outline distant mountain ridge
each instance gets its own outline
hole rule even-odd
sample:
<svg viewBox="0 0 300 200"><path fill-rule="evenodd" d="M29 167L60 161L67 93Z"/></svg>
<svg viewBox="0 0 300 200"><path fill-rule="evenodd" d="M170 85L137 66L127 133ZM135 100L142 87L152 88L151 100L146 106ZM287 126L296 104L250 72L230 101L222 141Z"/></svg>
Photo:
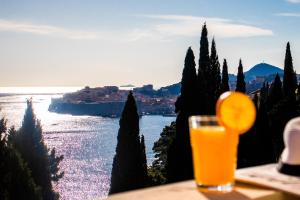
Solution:
<svg viewBox="0 0 300 200"><path fill-rule="evenodd" d="M277 72L281 78L283 77L283 73L284 73L283 69L280 68L276 66L266 63L260 63L255 65L251 68L248 71L244 72L247 90L248 93L250 93L262 87L263 82L259 81L260 82L255 82L258 77L265 79L263 80L271 83L274 79ZM179 83L161 88L160 90L164 89L167 90L172 91L172 94L175 95L180 93L180 83ZM232 90L234 90L235 89L236 79L237 78L235 74L229 74L229 84ZM298 74L297 77L299 76Z"/></svg>
<svg viewBox="0 0 300 200"><path fill-rule="evenodd" d="M245 75L245 80L247 81L251 81L255 79L258 76L269 77L267 76L273 75L277 73L281 75L282 73L283 75L283 70L280 68L273 65L272 65L265 63L260 63L254 66L249 70L244 73Z"/></svg>

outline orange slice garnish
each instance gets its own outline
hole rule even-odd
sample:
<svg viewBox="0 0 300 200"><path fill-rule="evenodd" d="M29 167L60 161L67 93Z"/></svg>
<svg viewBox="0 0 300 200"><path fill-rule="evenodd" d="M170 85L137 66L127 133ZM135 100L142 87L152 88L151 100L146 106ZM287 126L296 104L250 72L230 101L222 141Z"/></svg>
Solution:
<svg viewBox="0 0 300 200"><path fill-rule="evenodd" d="M255 121L256 115L256 109L254 104L252 100L246 95L242 93L238 92L224 92L219 98L217 102L216 109L216 113L219 123L225 127L240 134L247 132L253 125Z"/></svg>

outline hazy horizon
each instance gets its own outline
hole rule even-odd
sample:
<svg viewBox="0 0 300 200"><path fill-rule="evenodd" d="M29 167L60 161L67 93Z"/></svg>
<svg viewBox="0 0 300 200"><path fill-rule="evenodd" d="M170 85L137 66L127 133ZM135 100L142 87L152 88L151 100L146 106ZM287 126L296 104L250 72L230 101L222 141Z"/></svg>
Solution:
<svg viewBox="0 0 300 200"><path fill-rule="evenodd" d="M222 65L223 58L227 59L230 73L236 74L239 58L242 58L245 72L256 64L263 62L283 68L286 43L290 41L295 70L300 73L300 41L299 37L300 1L296 0L263 1L255 0L250 2L231 0L225 2L220 0L204 1L195 0L185 1L174 0L143 2L137 0L117 1L99 1L93 0L81 1L58 1L44 2L32 0L24 1L8 1L0 0L0 66L1 72L0 87L36 86L45 87L72 87L118 85L132 84L139 87L145 84L153 84L156 88L180 82L186 49L192 47L198 64L199 44L202 25L205 21L208 27L209 39L215 38L220 61Z"/></svg>

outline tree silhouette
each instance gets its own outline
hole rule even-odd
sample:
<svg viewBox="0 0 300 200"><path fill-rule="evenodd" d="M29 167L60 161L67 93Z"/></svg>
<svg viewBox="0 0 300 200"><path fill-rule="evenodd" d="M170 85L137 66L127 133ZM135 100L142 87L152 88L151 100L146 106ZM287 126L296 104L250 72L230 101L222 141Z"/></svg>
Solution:
<svg viewBox="0 0 300 200"><path fill-rule="evenodd" d="M283 92L285 96L291 99L295 98L295 91L297 87L297 81L295 72L293 66L293 61L290 49L290 43L288 42L286 47L286 51L284 63L284 67L283 86Z"/></svg>
<svg viewBox="0 0 300 200"><path fill-rule="evenodd" d="M225 58L223 62L222 73L221 88L221 93L223 93L230 90L229 86L229 82L228 69L227 62Z"/></svg>
<svg viewBox="0 0 300 200"><path fill-rule="evenodd" d="M135 100L131 91L130 91L126 102L119 122L120 126L118 134L118 141L116 149L116 153L114 157L113 162L111 178L111 182L109 194L112 194L145 187L147 184L147 178L148 180L146 165L147 167L146 160L144 138L140 139L139 130L139 116L138 114Z"/></svg>
<svg viewBox="0 0 300 200"><path fill-rule="evenodd" d="M23 160L20 155L12 146L8 144L7 139L7 135L16 133L15 128L11 128L7 133L6 121L3 117L0 121L0 161L1 159L0 166L0 199L6 200L13 199L25 199L40 200L42 199L41 190L35 183L31 175L30 169L28 168L26 164Z"/></svg>
<svg viewBox="0 0 300 200"><path fill-rule="evenodd" d="M176 136L169 149L168 155L167 157L168 161L167 168L167 178L169 182L172 182L189 179L193 177L192 159L190 142L188 121L188 117L196 113L195 109L197 105L196 99L194 96L197 91L197 78L193 50L189 48L186 54L184 66L181 83L181 94L177 100L176 105L177 118L176 119Z"/></svg>
<svg viewBox="0 0 300 200"><path fill-rule="evenodd" d="M215 106L218 96L219 98L220 92L221 83L220 70L220 65L216 48L216 44L214 38L213 38L211 47L210 64L210 69L209 80L207 81L208 97L208 114L215 114Z"/></svg>
<svg viewBox="0 0 300 200"><path fill-rule="evenodd" d="M238 69L237 80L236 87L236 91L244 93L246 93L246 85L245 83L243 69L242 61L240 58Z"/></svg>
<svg viewBox="0 0 300 200"><path fill-rule="evenodd" d="M255 164L263 164L275 162L275 158L273 144L273 136L274 132L270 131L271 128L269 124L270 118L269 120L268 109L268 102L271 102L265 98L271 99L269 98L271 97L261 96L260 95L259 102L259 107L257 113L256 122L255 124L257 133L256 134L256 145L259 151L256 151L257 161Z"/></svg>
<svg viewBox="0 0 300 200"><path fill-rule="evenodd" d="M160 137L154 144L152 149L155 154L155 159L152 164L148 171L151 178L151 185L158 185L163 184L167 182L167 159L170 146L172 143L176 135L176 123L172 122L169 126L165 126L163 130L160 135Z"/></svg>
<svg viewBox="0 0 300 200"><path fill-rule="evenodd" d="M278 74L279 73L277 73L273 82L271 85L269 95L269 104L268 106L270 107L276 104L283 98L282 89L282 83Z"/></svg>
<svg viewBox="0 0 300 200"><path fill-rule="evenodd" d="M207 88L208 82L210 79L210 64L209 49L209 45L207 35L208 34L207 30L206 23L205 23L202 28L201 36L200 41L200 47L199 60L198 73L197 78L198 76L198 89L197 87L198 92L196 94L196 98L198 102L198 104L196 108L198 114L207 114L208 110L208 99L207 101L209 89Z"/></svg>
<svg viewBox="0 0 300 200"><path fill-rule="evenodd" d="M21 128L14 134L10 134L9 139L9 143L20 152L21 156L27 164L32 173L32 176L36 184L41 187L43 199L48 200L59 199L59 194L53 190L51 181L56 181L64 175L58 172L58 165L63 157L56 157L55 151L50 154L48 152L47 146L45 145L42 134L42 128L39 120L36 119L33 108L32 100L28 100L26 109ZM55 160L55 162L52 162L51 158Z"/></svg>
<svg viewBox="0 0 300 200"><path fill-rule="evenodd" d="M201 71L200 75L202 72L205 77L207 77L210 73L210 65L209 48L209 44L207 36L208 34L207 28L205 23L202 28L202 31L200 41L200 48L199 63L199 67L198 71ZM199 75L199 72L198 73Z"/></svg>
<svg viewBox="0 0 300 200"><path fill-rule="evenodd" d="M182 73L181 86L181 92L175 104L175 109L176 113L180 112L181 110L185 110L188 112L196 112L195 109L196 104L195 93L197 89L197 77L196 70L195 65L196 67L195 60L195 56L190 46L187 51L184 63L184 68Z"/></svg>

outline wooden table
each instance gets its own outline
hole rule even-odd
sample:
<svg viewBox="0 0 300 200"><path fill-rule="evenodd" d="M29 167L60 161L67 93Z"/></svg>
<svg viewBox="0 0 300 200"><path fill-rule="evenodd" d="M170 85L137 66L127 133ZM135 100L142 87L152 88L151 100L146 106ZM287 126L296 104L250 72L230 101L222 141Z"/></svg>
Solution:
<svg viewBox="0 0 300 200"><path fill-rule="evenodd" d="M197 191L195 184L193 180L176 183L154 187L138 190L130 192L121 193L109 196L107 200L253 200L251 199L260 200L293 200L300 199L299 197L264 187L260 187L237 182L235 189L231 192L227 193L212 193L214 192L206 193L202 193Z"/></svg>

